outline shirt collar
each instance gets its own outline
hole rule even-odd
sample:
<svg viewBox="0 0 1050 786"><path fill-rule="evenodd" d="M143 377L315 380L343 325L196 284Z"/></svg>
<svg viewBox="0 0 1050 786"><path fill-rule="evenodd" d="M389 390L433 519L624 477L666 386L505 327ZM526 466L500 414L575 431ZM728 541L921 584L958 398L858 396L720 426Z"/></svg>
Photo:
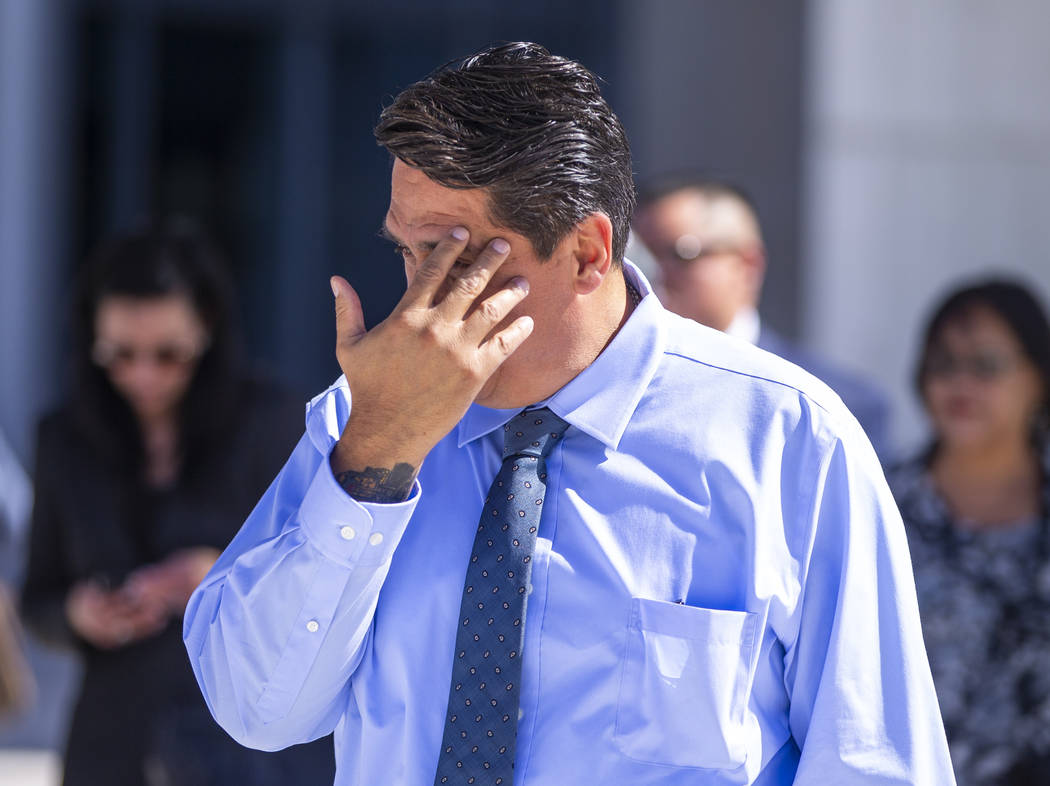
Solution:
<svg viewBox="0 0 1050 786"><path fill-rule="evenodd" d="M639 304L613 339L593 363L547 400L537 404L549 408L562 419L611 448L616 448L639 402L654 375L665 345L662 307L644 276L637 267L625 259L623 263L624 276L635 286L642 298ZM460 447L499 428L517 413L520 409L494 409L473 403L458 426L457 439Z"/></svg>

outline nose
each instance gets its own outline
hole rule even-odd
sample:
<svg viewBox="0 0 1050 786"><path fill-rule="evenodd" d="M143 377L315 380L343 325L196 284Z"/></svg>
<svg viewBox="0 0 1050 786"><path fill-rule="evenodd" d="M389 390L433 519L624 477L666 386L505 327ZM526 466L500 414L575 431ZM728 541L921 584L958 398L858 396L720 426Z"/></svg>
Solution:
<svg viewBox="0 0 1050 786"><path fill-rule="evenodd" d="M151 358L139 357L125 369L125 380L128 387L140 393L147 394L159 388L163 379L160 367Z"/></svg>

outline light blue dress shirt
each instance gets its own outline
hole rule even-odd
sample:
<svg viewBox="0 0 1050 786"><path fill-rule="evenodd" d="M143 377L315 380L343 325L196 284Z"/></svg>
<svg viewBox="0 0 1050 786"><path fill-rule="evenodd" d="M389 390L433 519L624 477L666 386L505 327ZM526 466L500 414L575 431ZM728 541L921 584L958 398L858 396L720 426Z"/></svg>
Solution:
<svg viewBox="0 0 1050 786"><path fill-rule="evenodd" d="M545 403L572 426L548 460L548 491L534 561L526 624L515 786L791 784L954 784L922 639L905 534L875 455L856 422L829 388L784 360L665 311L629 262L624 268L645 298L597 360ZM306 434L273 484L189 603L184 636L195 672L213 714L233 737L252 748L277 749L335 731L339 786L430 786L442 736L464 575L484 497L501 461L502 426L515 412L474 406L426 458L411 499L396 505L361 504L347 496L334 479L327 459L352 406L343 378L308 406Z"/></svg>

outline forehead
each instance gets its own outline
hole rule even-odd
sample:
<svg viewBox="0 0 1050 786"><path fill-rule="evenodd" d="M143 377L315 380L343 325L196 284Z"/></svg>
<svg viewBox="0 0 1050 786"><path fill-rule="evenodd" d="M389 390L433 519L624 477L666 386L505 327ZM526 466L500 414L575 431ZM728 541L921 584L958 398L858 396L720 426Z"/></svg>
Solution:
<svg viewBox="0 0 1050 786"><path fill-rule="evenodd" d="M947 318L934 337L934 343L957 344L972 344L1006 346L1019 346L1020 342L1006 321L992 309L982 305L974 305Z"/></svg>
<svg viewBox="0 0 1050 786"><path fill-rule="evenodd" d="M684 189L660 198L639 211L638 222L640 230L677 235L686 233L702 236L712 235L733 236L748 234L752 231L751 222L746 210L733 200L726 198L710 198L696 190Z"/></svg>
<svg viewBox="0 0 1050 786"><path fill-rule="evenodd" d="M149 339L158 336L180 335L195 332L202 327L199 318L187 298L180 295L157 297L134 297L113 295L103 298L98 305L95 318L95 332L104 337L118 337L132 339Z"/></svg>
<svg viewBox="0 0 1050 786"><path fill-rule="evenodd" d="M388 230L405 240L421 237L441 236L456 226L465 226L473 232L498 229L488 218L488 192L484 189L455 189L444 186L432 180L422 172L395 159L391 177L391 196L385 224Z"/></svg>

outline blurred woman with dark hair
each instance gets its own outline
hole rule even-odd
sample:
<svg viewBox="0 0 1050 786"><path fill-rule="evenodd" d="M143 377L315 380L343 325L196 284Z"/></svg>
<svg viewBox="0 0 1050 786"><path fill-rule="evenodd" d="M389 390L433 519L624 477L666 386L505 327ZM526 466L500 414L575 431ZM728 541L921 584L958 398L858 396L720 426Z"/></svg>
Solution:
<svg viewBox="0 0 1050 786"><path fill-rule="evenodd" d="M26 624L45 640L75 645L83 655L85 671L70 730L65 759L65 783L116 786L148 784L276 784L332 780L332 749L312 747L270 755L239 747L210 719L192 674L181 638L181 618L186 602L282 464L302 430L302 404L273 385L243 373L237 357L231 321L231 287L215 249L191 224L171 222L114 238L95 253L82 280L76 305L75 388L69 403L41 421L37 447L36 491L22 608Z"/></svg>
<svg viewBox="0 0 1050 786"><path fill-rule="evenodd" d="M915 376L916 386L932 425L933 439L921 455L890 472L890 480L908 530L926 644L960 786L990 786L1046 783L1050 772L1050 444L1050 325L1040 305L1027 289L1010 281L988 281L954 291L935 311L926 329Z"/></svg>

